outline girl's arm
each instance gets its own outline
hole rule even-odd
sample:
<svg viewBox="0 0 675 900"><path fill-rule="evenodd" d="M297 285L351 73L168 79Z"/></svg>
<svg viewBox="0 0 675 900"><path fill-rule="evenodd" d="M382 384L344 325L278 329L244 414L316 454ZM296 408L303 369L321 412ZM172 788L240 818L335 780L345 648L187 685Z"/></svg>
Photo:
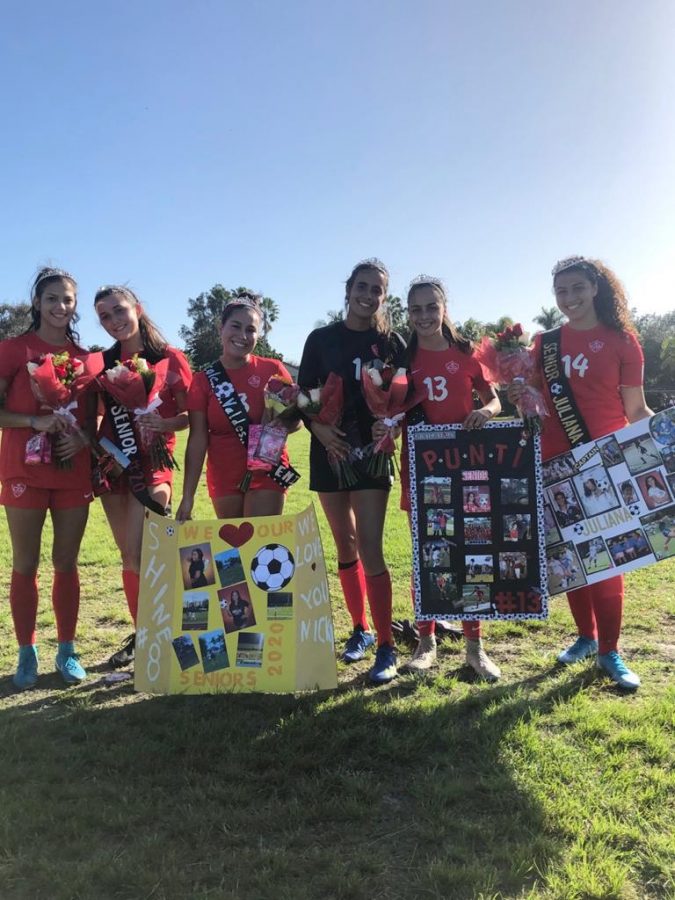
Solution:
<svg viewBox="0 0 675 900"><path fill-rule="evenodd" d="M492 385L478 392L478 396L483 404L481 408L473 410L467 417L463 424L465 428L470 429L481 428L488 421L499 414L501 411L501 403L494 387Z"/></svg>
<svg viewBox="0 0 675 900"><path fill-rule="evenodd" d="M206 413L195 410L189 412L190 431L187 444L184 463L185 471L183 491L183 495L176 514L176 520L182 522L191 518L195 495L208 447L208 426Z"/></svg>
<svg viewBox="0 0 675 900"><path fill-rule="evenodd" d="M31 428L35 431L53 433L64 431L68 426L66 420L53 414L43 415L32 415L9 411L4 408L6 394L9 384L8 379L0 379L0 429L7 428Z"/></svg>
<svg viewBox="0 0 675 900"><path fill-rule="evenodd" d="M633 423L647 417L651 416L655 413L647 406L643 386L621 386L620 391L625 413L629 423Z"/></svg>

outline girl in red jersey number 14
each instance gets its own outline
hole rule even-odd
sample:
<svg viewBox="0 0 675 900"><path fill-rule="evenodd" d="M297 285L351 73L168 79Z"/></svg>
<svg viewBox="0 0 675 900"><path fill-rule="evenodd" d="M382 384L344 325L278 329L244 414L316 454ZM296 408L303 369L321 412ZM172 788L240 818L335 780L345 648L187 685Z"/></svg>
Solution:
<svg viewBox="0 0 675 900"><path fill-rule="evenodd" d="M474 357L471 343L460 335L448 318L446 294L441 280L427 276L420 276L412 282L408 292L408 314L414 331L407 350L408 364L415 385L423 385L428 389L421 405L426 421L431 424L462 423L468 429L479 428L501 411L501 404L493 386L486 381L479 363ZM481 678L494 681L500 677L500 670L488 657L482 645L480 621L462 621L466 645L466 662ZM407 666L408 671L420 673L429 669L436 661L435 622L419 621L420 642ZM401 507L410 513L409 473L404 429L404 437L401 470L402 486ZM475 391L482 405L475 410L473 397Z"/></svg>
<svg viewBox="0 0 675 900"><path fill-rule="evenodd" d="M12 571L10 589L10 604L19 650L19 662L13 681L18 689L34 687L38 677L38 656L36 644L36 621L38 605L37 569L39 564L41 539L48 509L53 523L52 559L54 570L52 593L58 640L56 667L66 684L80 683L86 676L73 645L78 617L80 593L77 559L92 497L90 456L83 430L69 429L65 416L46 410L32 389L27 363L40 361L45 355L68 353L71 360L81 360L86 368L92 361L89 354L78 346L78 336L74 326L76 319L76 281L64 270L45 268L36 275L31 294L32 324L23 335L0 342L0 426L2 433L0 456L1 502L5 508L12 544ZM40 432L53 435L52 458L32 459L27 446ZM73 412L79 426L89 423L93 429L95 402L89 407L93 395L81 396Z"/></svg>
<svg viewBox="0 0 675 900"><path fill-rule="evenodd" d="M570 449L571 443L563 425L572 423L577 442L600 438L653 413L646 405L643 388L643 354L631 322L626 295L615 274L601 262L580 257L571 257L557 263L553 269L553 288L558 306L568 321L557 329L536 335L534 349L541 363L544 355L557 361L556 397L567 392L577 409L573 422L567 413L564 424L558 416L548 388L545 393L550 415L545 418L542 436L542 454L545 461ZM625 664L618 651L624 593L623 576L617 576L594 584L578 588L568 593L568 600L578 631L578 639L557 658L563 664L569 664L597 654L597 665L622 688L634 691L641 681ZM518 389L516 385L508 393L517 400ZM546 384L545 370L541 364L541 379Z"/></svg>

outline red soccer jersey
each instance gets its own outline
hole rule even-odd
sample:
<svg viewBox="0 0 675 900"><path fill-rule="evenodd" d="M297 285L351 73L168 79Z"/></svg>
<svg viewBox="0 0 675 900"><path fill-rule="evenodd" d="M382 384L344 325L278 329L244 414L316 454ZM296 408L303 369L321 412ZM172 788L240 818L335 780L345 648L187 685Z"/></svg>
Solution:
<svg viewBox="0 0 675 900"><path fill-rule="evenodd" d="M444 350L438 351L418 349L411 365L412 380L415 386L426 388L426 395L421 404L426 419L429 424L451 424L462 423L474 408L473 391L481 392L490 389L490 383L486 380L481 366L475 356L463 352L453 345ZM404 426L401 462L401 475L402 491L401 508L409 510L409 481L406 431Z"/></svg>
<svg viewBox="0 0 675 900"><path fill-rule="evenodd" d="M166 357L169 361L167 376L159 395L162 402L156 412L163 418L172 418L178 415L180 411L176 396L181 393L187 394L192 381L192 372L188 361L183 352L168 345L165 350ZM141 458L144 470L146 484L153 485L172 482L174 471L170 469L152 470L148 454L142 454ZM114 429L107 416L103 420L99 434L114 441ZM168 450L173 453L176 443L176 436L174 432L163 434ZM131 358L132 354L122 354L121 362ZM144 355L141 351L140 356Z"/></svg>
<svg viewBox="0 0 675 900"><path fill-rule="evenodd" d="M188 410L202 412L206 415L208 428L207 484L210 497L222 496L236 489L247 471L247 453L212 390L207 377L204 372L197 372L194 377L188 396ZM260 424L264 410L264 388L269 378L276 374L291 381L289 373L280 361L251 355L247 364L241 368L226 370L248 414L250 424ZM287 451L285 447L280 461L285 465L289 464ZM274 483L267 479L271 488Z"/></svg>
<svg viewBox="0 0 675 900"><path fill-rule="evenodd" d="M75 345L55 346L43 341L34 331L0 342L0 378L7 383L5 406L6 411L38 416L45 415L51 411L41 406L33 391L27 367L27 362L38 362L43 354L63 352L65 348L75 357L83 361L86 367L93 365L100 369L101 354L90 354ZM91 467L89 450L85 447L72 458L72 468L58 468L56 461L34 465L25 465L25 449L27 440L35 433L31 428L5 428L2 433L0 449L0 480L19 478L30 487L57 489L81 490L85 493L91 489ZM82 393L78 400L78 408L73 411L79 424L84 425L86 399Z"/></svg>
<svg viewBox="0 0 675 900"><path fill-rule="evenodd" d="M601 324L589 330L575 330L566 325L562 326L560 345L561 361L579 410L592 438L598 438L624 427L627 421L620 392L620 386L638 387L643 384L643 352L636 336L629 332L617 331ZM544 461L568 450L570 445L552 403L548 390L543 388L549 415L543 421L542 454ZM534 348L541 370L541 334L535 336Z"/></svg>

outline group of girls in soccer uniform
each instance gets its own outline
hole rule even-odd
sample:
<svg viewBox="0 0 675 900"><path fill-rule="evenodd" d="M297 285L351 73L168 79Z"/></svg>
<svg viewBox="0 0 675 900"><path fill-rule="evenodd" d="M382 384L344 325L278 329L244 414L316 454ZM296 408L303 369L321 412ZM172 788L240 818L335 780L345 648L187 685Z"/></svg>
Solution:
<svg viewBox="0 0 675 900"><path fill-rule="evenodd" d="M252 354L265 318L259 296L240 290L225 306L220 324L221 356L194 377L185 356L166 342L131 289L116 284L99 289L94 302L100 322L115 343L104 354L89 353L78 344L76 280L64 270L42 269L36 277L31 294L32 323L27 333L0 343L0 481L13 550L10 604L20 652L14 683L20 690L36 685L38 674L36 627L38 603L37 575L42 531L48 509L54 526L52 599L59 638L55 666L68 685L87 677L74 647L79 604L78 553L93 495L90 444L97 434L121 446L120 411L101 388L80 394L74 414L79 428L42 406L31 386L26 364L65 350L98 373L130 358L143 357L151 367L167 359L167 373L157 410L140 415L139 425L147 432L161 434L171 452L177 431L189 427L183 493L175 516L180 522L190 518L205 458L208 492L219 519L281 514L287 489L298 476L285 453L271 471L247 471L247 428L262 421L265 386L272 375L290 378L282 363ZM353 627L340 658L351 664L375 650L369 677L374 684L388 683L397 675L397 657L392 634L392 586L383 551L383 538L391 476L371 474L365 449L392 427L371 416L360 386L362 371L377 362L407 367L423 398L415 414L434 424L462 422L466 428L480 428L502 410L494 387L487 382L471 345L449 321L446 293L440 279L422 276L412 281L407 298L412 335L408 347L387 325L388 270L380 260L358 262L347 280L343 320L311 332L304 348L297 381L304 390L323 385L332 372L342 377L344 410L339 426L304 417L310 436L310 489L317 492L336 546L339 580ZM621 284L602 263L577 257L559 262L553 271L556 302L568 320L557 333L560 359L575 361L565 368L570 388L591 439L600 437L650 414L642 388L642 351L636 339ZM125 450L133 464L102 493L102 502L121 557L123 586L132 621L137 616L143 515L146 507L170 513L173 468L154 468L144 443L129 450L127 430ZM640 681L618 654L624 582L618 577L570 592L568 597L579 635L575 643L557 658L564 665L597 654L597 663L621 687L635 689ZM466 662L481 678L496 680L501 672L483 649L480 622L465 621ZM550 401L542 371L540 381L551 412L543 427L544 460L570 449L570 443ZM419 622L420 641L405 669L417 673L429 670L436 660L435 622ZM54 460L30 465L25 444L39 432L50 434ZM406 439L403 427L401 508L410 511ZM109 661L115 668L133 661L134 634ZM350 479L340 477L341 461L349 461ZM519 400L519 386L511 387L510 399ZM533 349L540 359L540 335Z"/></svg>

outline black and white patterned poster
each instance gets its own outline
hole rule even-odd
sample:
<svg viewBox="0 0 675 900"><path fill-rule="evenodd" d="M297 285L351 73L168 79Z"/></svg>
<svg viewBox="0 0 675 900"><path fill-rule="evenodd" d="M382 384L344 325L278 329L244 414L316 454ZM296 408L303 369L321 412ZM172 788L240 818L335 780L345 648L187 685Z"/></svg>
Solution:
<svg viewBox="0 0 675 900"><path fill-rule="evenodd" d="M420 619L514 619L545 618L548 613L544 516L539 439L524 441L521 424L494 422L479 430L464 430L461 425L419 425L408 428L416 617Z"/></svg>
<svg viewBox="0 0 675 900"><path fill-rule="evenodd" d="M549 588L551 595L594 583L675 555L675 409L670 408L600 439L589 442L543 464L545 537Z"/></svg>

